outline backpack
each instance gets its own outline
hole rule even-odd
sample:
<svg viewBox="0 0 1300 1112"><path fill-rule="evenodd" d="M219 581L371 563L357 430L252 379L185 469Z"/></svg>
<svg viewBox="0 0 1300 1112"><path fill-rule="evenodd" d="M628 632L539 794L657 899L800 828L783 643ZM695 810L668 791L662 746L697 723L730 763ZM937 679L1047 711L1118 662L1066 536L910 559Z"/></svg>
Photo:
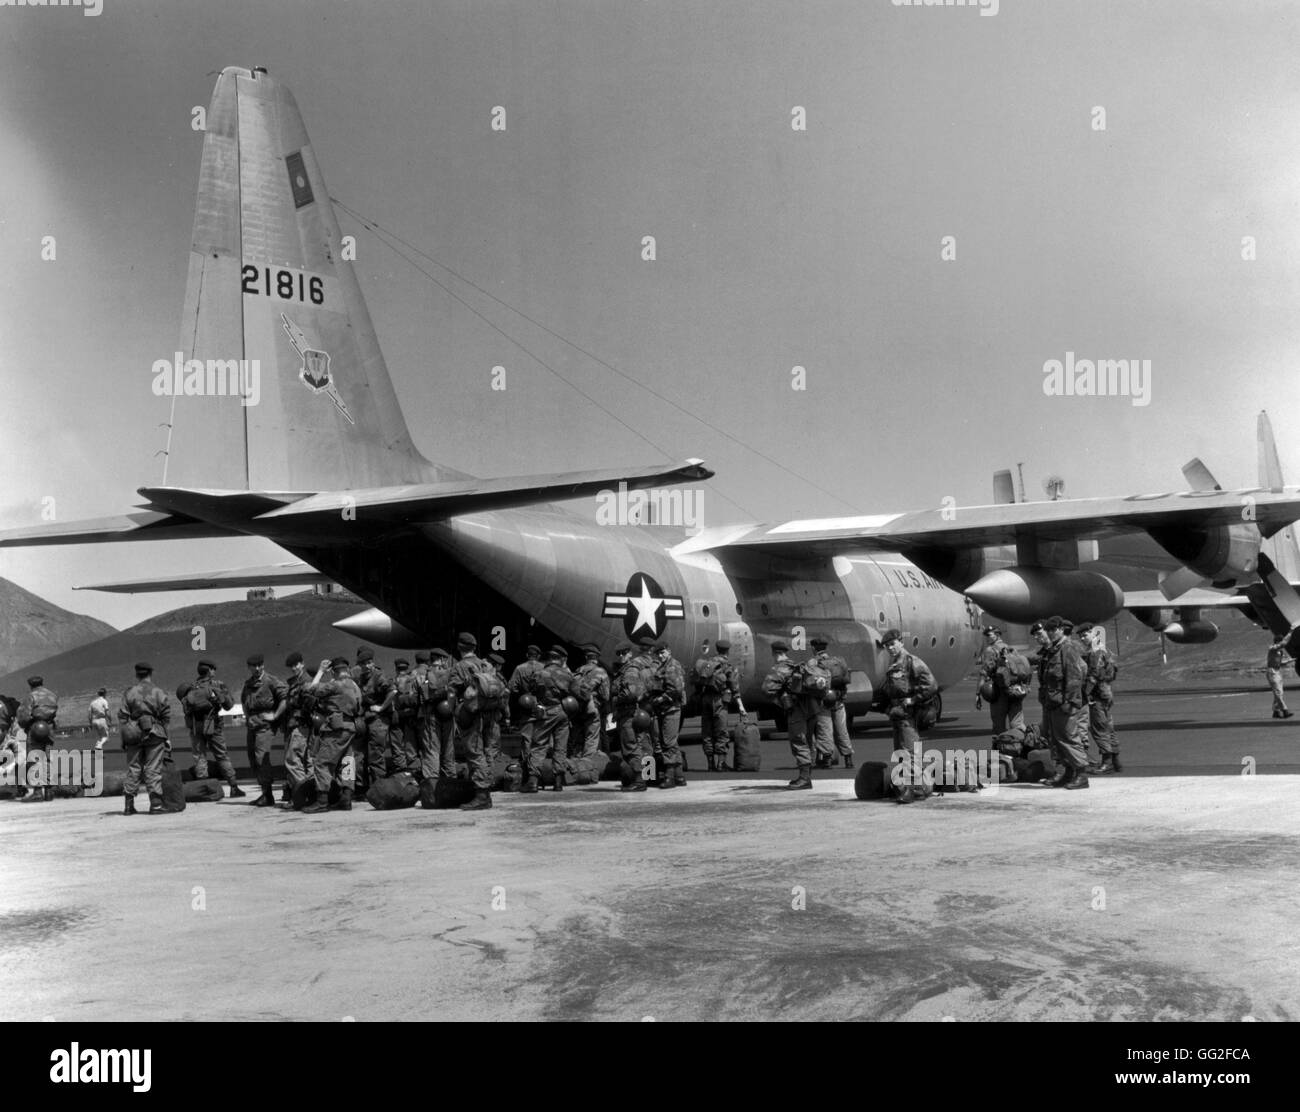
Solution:
<svg viewBox="0 0 1300 1112"><path fill-rule="evenodd" d="M924 696L913 695L915 712L915 724L918 730L924 730L934 725L939 720L940 708L940 703L938 691ZM908 663L909 682L914 692L916 687L916 680L914 666L914 658L909 656Z"/></svg>
<svg viewBox="0 0 1300 1112"><path fill-rule="evenodd" d="M481 706L489 709L498 706L505 693L505 685L490 663L476 658L471 665Z"/></svg>
<svg viewBox="0 0 1300 1112"><path fill-rule="evenodd" d="M640 667L628 662L613 680L613 690L615 698L624 702L638 702L645 696L646 690L645 680Z"/></svg>
<svg viewBox="0 0 1300 1112"><path fill-rule="evenodd" d="M421 702L421 694L419 680L417 676L408 671L400 673L394 678L394 687L395 691L394 706L400 718L410 718L415 717L419 710Z"/></svg>
<svg viewBox="0 0 1300 1112"><path fill-rule="evenodd" d="M42 720L52 722L56 716L58 704L57 699L52 692L38 687L32 694L32 707L31 712L33 721Z"/></svg>
<svg viewBox="0 0 1300 1112"><path fill-rule="evenodd" d="M805 694L823 693L830 690L833 673L826 664L814 658L810 658L799 666L802 674L802 689Z"/></svg>
<svg viewBox="0 0 1300 1112"><path fill-rule="evenodd" d="M1006 654L1003 662L997 673L1007 694L1015 699L1027 696L1033 671L1026 657L1015 650L1009 650Z"/></svg>
<svg viewBox="0 0 1300 1112"><path fill-rule="evenodd" d="M706 657L701 659L695 664L693 680L695 684L700 690L711 693L720 693L724 688L722 673L724 662L718 657Z"/></svg>
<svg viewBox="0 0 1300 1112"><path fill-rule="evenodd" d="M193 684L185 693L181 700L185 714L193 718L199 718L206 717L214 707L213 690L207 682Z"/></svg>
<svg viewBox="0 0 1300 1112"><path fill-rule="evenodd" d="M1114 681L1118 674L1118 666L1113 655L1103 649L1101 657L1100 666L1098 673L1098 679L1103 683L1109 683Z"/></svg>
<svg viewBox="0 0 1300 1112"><path fill-rule="evenodd" d="M436 662L431 662L428 667L426 682L426 699L431 703L435 703L447 697L451 667L448 658L438 657Z"/></svg>

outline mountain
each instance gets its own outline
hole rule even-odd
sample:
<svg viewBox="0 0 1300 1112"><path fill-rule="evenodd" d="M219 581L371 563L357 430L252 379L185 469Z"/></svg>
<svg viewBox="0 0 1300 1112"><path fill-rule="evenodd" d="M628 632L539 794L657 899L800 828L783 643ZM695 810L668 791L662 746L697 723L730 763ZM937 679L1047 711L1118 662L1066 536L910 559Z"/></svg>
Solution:
<svg viewBox="0 0 1300 1112"><path fill-rule="evenodd" d="M211 659L236 698L247 674L246 659L253 652L263 652L268 670L283 678L287 671L282 664L287 653L298 649L312 668L324 657L343 653L352 658L361 642L332 628L332 623L365 608L354 596L331 597L305 592L277 599L223 602L186 606L148 619L128 629L103 638L44 659L0 677L0 692L20 697L27 691L25 677L37 669L61 700L60 723L68 726L83 724L90 701L100 686L108 688L114 708L122 691L134 681L133 664L147 660L155 668L155 681L171 694L182 680L193 679L198 659ZM379 657L389 671L392 657L401 653L379 650Z"/></svg>
<svg viewBox="0 0 1300 1112"><path fill-rule="evenodd" d="M64 610L4 578L0 578L0 675L22 669L29 664L101 639L117 632L113 626L94 618Z"/></svg>

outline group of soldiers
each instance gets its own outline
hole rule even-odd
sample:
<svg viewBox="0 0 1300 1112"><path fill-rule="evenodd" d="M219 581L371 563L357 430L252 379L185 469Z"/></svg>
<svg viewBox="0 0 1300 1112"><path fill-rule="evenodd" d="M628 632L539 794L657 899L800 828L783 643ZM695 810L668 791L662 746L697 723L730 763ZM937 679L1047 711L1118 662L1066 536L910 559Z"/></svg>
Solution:
<svg viewBox="0 0 1300 1112"><path fill-rule="evenodd" d="M686 784L678 738L690 683L699 706L707 770L727 771L730 710L743 711L740 674L725 640L705 644L688 677L667 644L646 638L618 647L612 669L603 667L596 644L583 646L584 663L571 672L568 647L527 645L524 659L506 678L504 657L494 652L481 659L474 634L462 633L453 654L440 647L395 660L392 677L379 667L370 648L319 662L314 674L297 651L285 658L286 680L267 672L262 654L252 654L239 698L245 718L247 757L260 789L254 806L275 807L271 747L282 737L285 777L281 800L309 813L350 809L355 793L388 776L407 772L420 781L457 777L457 753L462 753L475 794L461 809L491 808L492 767L499 755L502 728L517 724L521 740L521 793L537 793L544 774L559 792L573 771L615 742L623 763L623 791L637 792ZM987 703L995 740L1025 741L1024 703L1036 676L1042 715L1038 732L1057 764L1052 787L1088 788L1090 774L1122 772L1113 716L1116 658L1106 647L1103 627L1053 616L1029 628L1039 650L1029 657L1005 643L1001 627L985 626L976 709ZM808 660L791 661L789 643L777 640L762 690L784 713L797 770L789 789L811 789L813 768L854 767L845 696L851 679L845 659L829 654L827 639L814 635ZM150 795L150 813L168 813L161 786L172 708L167 694L153 683L151 665L139 663L117 713L127 760L124 813L133 814L141 783ZM192 744L195 778L220 777L235 797L243 797L224 737L223 716L236 702L213 661L203 659L194 678L175 690ZM891 628L881 640L892 658L880 688L896 751L918 751L920 731L937 718L938 685L926 662L906 650L901 631ZM13 721L26 732L26 761L49 752L58 710L58 698L36 674L23 701L0 699L0 745L14 750ZM1268 667L1276 717L1290 717L1275 679L1286 659L1280 641L1270 649ZM108 737L108 692L101 688L89 711L101 748ZM23 799L52 799L52 786L29 786Z"/></svg>
<svg viewBox="0 0 1300 1112"><path fill-rule="evenodd" d="M1122 771L1113 719L1114 698L1112 685L1118 673L1117 659L1106 646L1104 628L1089 622L1075 626L1064 618L1054 616L1031 625L1030 632L1040 649L1029 658L1004 643L1002 628L987 625L982 632L986 642L979 658L980 686L976 707L987 702L995 739L1023 740L1027 734L1023 708L1033 676L1037 677L1042 716L1039 734L1052 754L1057 769L1049 784L1073 790L1089 787L1089 774L1114 774ZM1089 757L1089 742L1095 745L1099 759Z"/></svg>

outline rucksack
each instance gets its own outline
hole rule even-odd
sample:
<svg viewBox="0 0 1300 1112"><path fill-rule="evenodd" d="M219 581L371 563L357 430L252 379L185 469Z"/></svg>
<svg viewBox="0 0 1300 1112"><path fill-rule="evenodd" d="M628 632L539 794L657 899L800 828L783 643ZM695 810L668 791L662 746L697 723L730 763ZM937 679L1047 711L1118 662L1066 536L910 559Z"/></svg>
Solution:
<svg viewBox="0 0 1300 1112"><path fill-rule="evenodd" d="M997 671L1007 694L1014 698L1022 698L1028 694L1029 686L1033 671L1026 657L1015 650L1009 650L1006 654L1002 665Z"/></svg>
<svg viewBox="0 0 1300 1112"><path fill-rule="evenodd" d="M193 684L186 692L181 701L185 713L191 717L197 718L207 716L213 708L215 700L212 698L213 690L207 682Z"/></svg>
<svg viewBox="0 0 1300 1112"><path fill-rule="evenodd" d="M615 697L623 701L639 701L645 696L646 690L645 678L640 667L629 662L622 669L615 678L613 683Z"/></svg>
<svg viewBox="0 0 1300 1112"><path fill-rule="evenodd" d="M828 666L815 658L811 658L801 664L800 668L803 677L802 688L804 692L824 692L830 690L833 674Z"/></svg>
<svg viewBox="0 0 1300 1112"><path fill-rule="evenodd" d="M427 674L426 685L427 690L426 695L429 702L435 703L447 697L451 666L448 658L438 657L439 663L430 663Z"/></svg>
<svg viewBox="0 0 1300 1112"><path fill-rule="evenodd" d="M32 707L31 712L33 720L53 721L56 715L58 706L57 699L52 692L39 688L34 690L31 697L32 701Z"/></svg>
<svg viewBox="0 0 1300 1112"><path fill-rule="evenodd" d="M706 692L717 693L722 691L724 686L722 674L724 662L720 659L715 657L711 658L706 657L697 662L694 669L694 682L697 687Z"/></svg>
<svg viewBox="0 0 1300 1112"><path fill-rule="evenodd" d="M940 703L938 691L931 694L922 696L913 695L914 703L915 724L918 730L925 730L937 723L940 713ZM908 656L908 662L909 682L912 690L916 690L916 679L914 665L914 658Z"/></svg>
<svg viewBox="0 0 1300 1112"><path fill-rule="evenodd" d="M394 687L395 691L394 706L399 716L403 718L415 717L419 710L421 702L421 693L418 677L410 672L401 672L394 678Z"/></svg>
<svg viewBox="0 0 1300 1112"><path fill-rule="evenodd" d="M497 706L505 693L505 685L490 663L476 658L471 665L481 706L489 708Z"/></svg>
<svg viewBox="0 0 1300 1112"><path fill-rule="evenodd" d="M1113 655L1103 649L1101 656L1100 667L1098 673L1098 677L1101 682L1108 683L1112 682L1118 675L1118 666Z"/></svg>

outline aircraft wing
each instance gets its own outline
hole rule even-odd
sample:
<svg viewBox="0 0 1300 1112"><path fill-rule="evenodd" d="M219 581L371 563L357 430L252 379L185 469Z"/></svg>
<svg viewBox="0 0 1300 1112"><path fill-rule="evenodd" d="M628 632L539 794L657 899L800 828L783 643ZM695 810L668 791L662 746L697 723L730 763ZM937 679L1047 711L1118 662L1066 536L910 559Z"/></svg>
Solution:
<svg viewBox="0 0 1300 1112"><path fill-rule="evenodd" d="M1300 488L1290 487L1281 490L1195 491L1139 496L1065 500L971 507L948 507L892 514L801 520L742 528L706 530L677 551L748 549L761 554L793 556L829 556L852 549L904 552L921 549L966 549L1014 545L1020 540L1032 538L1043 543L1097 539L1164 528L1195 530L1254 521L1263 537L1270 537L1300 517Z"/></svg>
<svg viewBox="0 0 1300 1112"><path fill-rule="evenodd" d="M330 578L303 562L294 561L280 564L185 574L168 577L76 586L74 590L91 590L129 594L167 591L312 585L333 582Z"/></svg>
<svg viewBox="0 0 1300 1112"><path fill-rule="evenodd" d="M1170 601L1160 590L1124 591L1123 604L1125 609L1161 609L1168 610L1182 608L1211 609L1244 608L1252 605L1251 599L1241 591L1222 592L1202 589L1192 589Z"/></svg>

